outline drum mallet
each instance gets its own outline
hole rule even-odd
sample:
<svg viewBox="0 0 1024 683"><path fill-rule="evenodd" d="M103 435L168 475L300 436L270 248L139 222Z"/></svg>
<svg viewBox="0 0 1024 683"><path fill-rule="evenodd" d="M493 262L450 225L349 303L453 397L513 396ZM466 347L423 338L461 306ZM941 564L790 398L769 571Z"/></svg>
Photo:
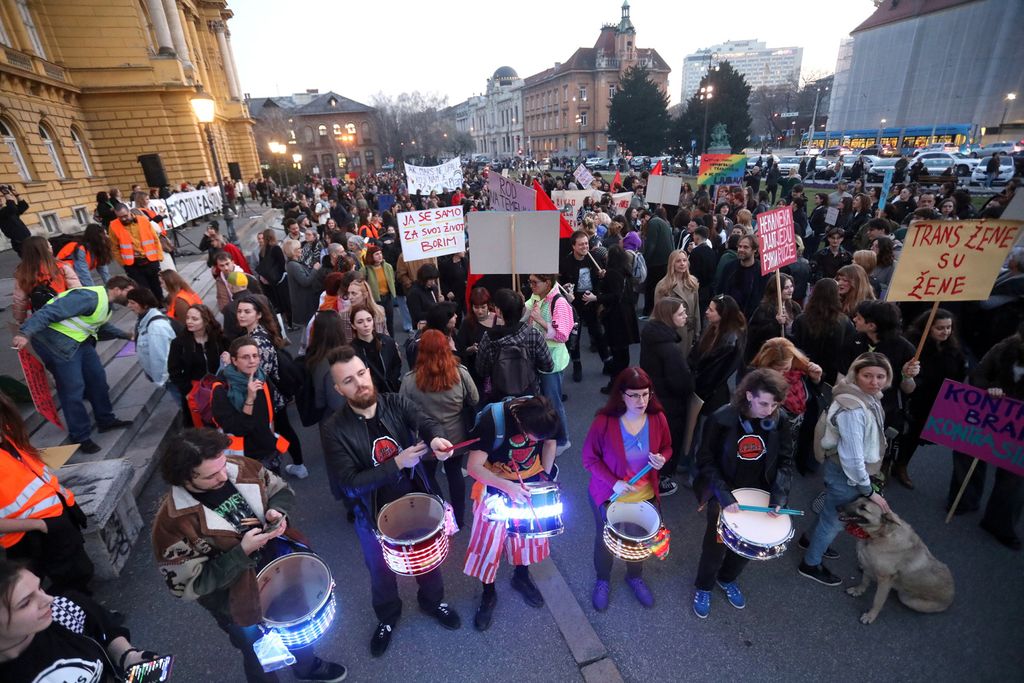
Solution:
<svg viewBox="0 0 1024 683"><path fill-rule="evenodd" d="M649 462L645 467L641 469L638 473L631 478L628 482L631 486L634 485L642 478L652 469L652 465ZM620 495L621 494L617 493L610 498L609 502L615 502Z"/></svg>

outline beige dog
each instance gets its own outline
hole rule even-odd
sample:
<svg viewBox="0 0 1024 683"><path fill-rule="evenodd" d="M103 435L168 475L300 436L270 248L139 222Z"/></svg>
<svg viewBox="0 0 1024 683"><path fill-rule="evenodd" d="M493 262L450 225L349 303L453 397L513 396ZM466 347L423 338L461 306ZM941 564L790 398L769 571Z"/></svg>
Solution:
<svg viewBox="0 0 1024 683"><path fill-rule="evenodd" d="M857 556L863 571L863 578L859 585L846 589L849 595L859 597L866 592L872 579L878 584L871 609L860 616L861 623L870 624L876 619L886 600L891 589L895 589L901 602L915 611L930 613L945 611L952 602L954 595L954 580L948 567L934 557L911 527L894 513L885 513L880 506L867 498L860 498L843 507L839 516L840 521L859 527L868 536L857 541Z"/></svg>

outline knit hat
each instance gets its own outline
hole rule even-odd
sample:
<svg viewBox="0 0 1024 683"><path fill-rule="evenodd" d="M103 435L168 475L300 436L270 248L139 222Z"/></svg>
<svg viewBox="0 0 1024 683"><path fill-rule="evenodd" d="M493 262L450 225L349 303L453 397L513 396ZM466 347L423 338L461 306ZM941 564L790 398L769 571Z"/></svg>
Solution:
<svg viewBox="0 0 1024 683"><path fill-rule="evenodd" d="M244 272L234 271L227 275L227 280L230 285L241 288L247 288L248 284L248 279Z"/></svg>
<svg viewBox="0 0 1024 683"><path fill-rule="evenodd" d="M634 231L631 231L624 237L622 245L624 249L632 251L637 251L640 249L642 241L638 233Z"/></svg>

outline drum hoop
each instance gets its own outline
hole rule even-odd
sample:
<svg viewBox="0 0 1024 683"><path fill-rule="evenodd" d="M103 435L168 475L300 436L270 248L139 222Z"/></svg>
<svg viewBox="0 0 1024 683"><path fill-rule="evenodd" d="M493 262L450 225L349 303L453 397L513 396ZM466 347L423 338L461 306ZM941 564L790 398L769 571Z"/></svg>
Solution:
<svg viewBox="0 0 1024 683"><path fill-rule="evenodd" d="M379 538L396 545L415 545L431 539L444 531L444 500L439 496L425 493L414 492L405 495L385 505L378 514L377 519L377 529L375 530ZM379 525L379 521L381 517L390 506L397 504L409 497L424 498L431 499L441 506L442 510L442 514L435 528L431 531L418 538L410 540L400 540L392 538L380 530Z"/></svg>
<svg viewBox="0 0 1024 683"><path fill-rule="evenodd" d="M306 622L317 615L331 599L336 585L329 567L323 559L312 553L300 552L286 554L276 558L263 567L257 575L257 589L261 584L260 579L266 575L272 568L290 558L300 557L311 558L321 565L325 571L328 579L328 587L317 606L299 618L287 621L278 621L267 618L262 613L262 602L261 606L261 622L269 626L287 628Z"/></svg>
<svg viewBox="0 0 1024 683"><path fill-rule="evenodd" d="M642 543L654 539L664 525L664 521L656 506L647 501L638 501L634 503L620 503L623 505L644 505L652 509L658 517L658 525L654 531L645 536L641 537L625 534L613 528L611 522L606 519L605 528L616 537L620 538L624 541L629 541L638 543Z"/></svg>
<svg viewBox="0 0 1024 683"><path fill-rule="evenodd" d="M755 545L759 547L766 548L787 544L793 537L795 533L795 527L790 518L782 518L789 522L789 529L784 538L767 543L763 542L757 541L741 534L730 521L730 516L735 513L728 513L724 508L720 508L718 527L726 528L739 539L749 544ZM750 491L756 491L770 497L770 493L764 490L751 487L744 487L732 491L734 497L737 492Z"/></svg>

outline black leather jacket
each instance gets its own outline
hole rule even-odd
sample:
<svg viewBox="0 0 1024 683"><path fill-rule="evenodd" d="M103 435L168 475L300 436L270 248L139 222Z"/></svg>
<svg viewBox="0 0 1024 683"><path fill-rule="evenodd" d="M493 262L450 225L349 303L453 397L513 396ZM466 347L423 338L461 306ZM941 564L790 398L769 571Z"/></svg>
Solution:
<svg viewBox="0 0 1024 683"><path fill-rule="evenodd" d="M356 413L347 404L320 423L320 431L331 489L336 499L346 495L356 500L357 516L361 511L372 523L378 511L375 492L382 487L396 483L403 474L393 458L375 467L371 454L371 444L364 418ZM422 439L428 445L434 437L446 437L439 424L404 397L393 393L377 395L377 415L388 432L404 450ZM419 471L415 479L417 490L422 490L423 468L418 464ZM436 494L438 488L431 482Z"/></svg>

